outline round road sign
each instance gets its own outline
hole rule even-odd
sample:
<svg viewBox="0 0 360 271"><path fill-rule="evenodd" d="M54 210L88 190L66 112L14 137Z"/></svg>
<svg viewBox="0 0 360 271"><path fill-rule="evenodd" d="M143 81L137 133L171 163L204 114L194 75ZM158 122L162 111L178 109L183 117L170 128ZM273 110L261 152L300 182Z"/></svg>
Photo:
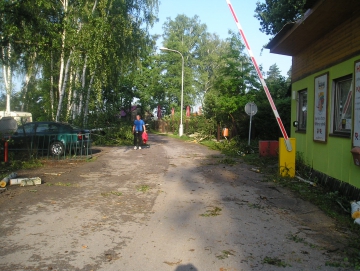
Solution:
<svg viewBox="0 0 360 271"><path fill-rule="evenodd" d="M253 116L257 113L257 109L258 111L256 104L254 102L250 102L246 104L245 107L245 111L249 116Z"/></svg>

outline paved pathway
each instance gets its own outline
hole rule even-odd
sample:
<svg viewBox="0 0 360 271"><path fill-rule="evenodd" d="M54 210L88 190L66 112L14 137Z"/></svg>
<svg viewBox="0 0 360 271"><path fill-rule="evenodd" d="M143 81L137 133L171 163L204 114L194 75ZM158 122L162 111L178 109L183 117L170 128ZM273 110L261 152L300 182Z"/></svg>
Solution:
<svg viewBox="0 0 360 271"><path fill-rule="evenodd" d="M40 169L36 172L46 183L33 189L26 187L11 187L7 195L1 195L0 202L4 208L0 216L2 239L0 250L0 270L162 270L166 271L205 270L233 271L268 270L342 270L338 268L326 266L326 262L338 262L340 255L335 252L343 246L342 235L334 230L334 223L314 206L294 197L286 190L266 182L262 182L263 176L249 170L249 166L239 163L233 166L226 164L223 156L200 145L181 141L161 136L150 135L150 148L135 151L130 147L101 148L102 152L94 162L71 166Z"/></svg>

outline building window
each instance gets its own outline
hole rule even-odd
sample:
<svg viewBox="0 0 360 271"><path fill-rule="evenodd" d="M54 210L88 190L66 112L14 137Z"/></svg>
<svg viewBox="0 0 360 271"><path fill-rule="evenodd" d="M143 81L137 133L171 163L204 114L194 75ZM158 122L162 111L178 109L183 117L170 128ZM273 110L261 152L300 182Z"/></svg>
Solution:
<svg viewBox="0 0 360 271"><path fill-rule="evenodd" d="M352 75L335 80L334 83L335 90L334 88L333 121L333 133L348 134L350 135L351 131L352 119Z"/></svg>
<svg viewBox="0 0 360 271"><path fill-rule="evenodd" d="M307 117L307 90L302 90L298 92L298 130L302 131L306 131Z"/></svg>

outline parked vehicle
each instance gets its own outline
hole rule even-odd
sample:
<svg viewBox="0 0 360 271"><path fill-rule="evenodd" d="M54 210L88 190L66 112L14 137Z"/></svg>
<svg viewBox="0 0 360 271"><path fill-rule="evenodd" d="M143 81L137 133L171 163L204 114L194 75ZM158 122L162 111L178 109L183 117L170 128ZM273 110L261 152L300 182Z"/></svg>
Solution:
<svg viewBox="0 0 360 271"><path fill-rule="evenodd" d="M64 123L45 121L47 122L30 122L18 127L18 128L9 138L9 150L28 150L42 152L40 153L56 156L61 156L67 151L79 152L83 153L88 151L91 146L90 131L76 127L66 123Z"/></svg>

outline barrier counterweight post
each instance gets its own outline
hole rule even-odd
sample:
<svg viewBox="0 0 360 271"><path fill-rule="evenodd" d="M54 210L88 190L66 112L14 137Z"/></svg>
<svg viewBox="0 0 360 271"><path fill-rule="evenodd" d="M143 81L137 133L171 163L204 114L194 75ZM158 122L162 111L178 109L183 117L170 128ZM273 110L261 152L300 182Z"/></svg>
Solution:
<svg viewBox="0 0 360 271"><path fill-rule="evenodd" d="M239 30L240 34L244 41L246 47L257 73L262 85L267 97L272 109L278 124L284 139L287 151L291 152L292 148L291 142L287 134L284 126L279 115L268 88L257 63L250 47L243 30L232 6L230 0L226 0L234 19Z"/></svg>

